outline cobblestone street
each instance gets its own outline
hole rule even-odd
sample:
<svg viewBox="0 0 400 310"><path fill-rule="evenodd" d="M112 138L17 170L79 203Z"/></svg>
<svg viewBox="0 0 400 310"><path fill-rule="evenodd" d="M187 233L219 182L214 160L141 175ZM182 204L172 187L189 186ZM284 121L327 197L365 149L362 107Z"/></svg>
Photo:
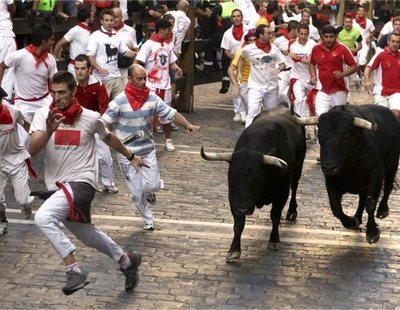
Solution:
<svg viewBox="0 0 400 310"><path fill-rule="evenodd" d="M77 246L77 258L85 271L89 272L90 284L73 295L67 297L61 292L65 279L64 266L53 248L31 220L23 220L9 184L6 194L9 204L7 211L9 220L8 233L0 237L0 309L15 309L46 308L53 309L113 308L132 309L240 309L331 308L394 309L400 306L400 225L400 191L394 191L389 201L391 208L389 218L377 221L381 230L381 240L372 246L365 240L365 215L361 233L346 230L331 214L322 173L316 162L318 147L315 139L308 141L308 147L298 194L299 214L295 225L282 220L281 229L281 250L274 252L267 249L271 225L269 218L270 205L265 207L248 217L242 239L242 256L238 264L226 264L225 259L233 235L232 226L233 220L229 209L227 179L228 164L224 162L205 162L200 156L201 145L211 152L231 150L244 127L232 121L233 114L229 94L223 95L218 94L220 83L196 86L194 112L185 116L193 123L202 126L200 133L190 136L181 130L172 134L177 151L172 153L164 151L162 135L156 134L158 157L161 174L165 182L165 189L157 193L157 205L152 207L156 218L156 231L143 231L141 220L129 197L121 173L115 164L115 172L120 193L116 194L97 194L93 206L93 221L123 247L142 253L143 261L140 267L141 282L132 294L124 292L124 277L110 258L83 245L69 234ZM357 207L358 197L348 194L344 200L345 212L352 215ZM352 93L351 103L366 103L372 101L369 96ZM33 182L32 189L43 189L42 178ZM39 157L33 162L42 174L42 162ZM39 199L35 204L35 211L40 205Z"/></svg>

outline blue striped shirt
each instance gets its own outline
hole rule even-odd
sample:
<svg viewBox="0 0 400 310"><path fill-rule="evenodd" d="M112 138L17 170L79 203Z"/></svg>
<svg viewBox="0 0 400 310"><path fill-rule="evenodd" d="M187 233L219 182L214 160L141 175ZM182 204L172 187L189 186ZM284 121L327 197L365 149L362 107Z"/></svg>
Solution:
<svg viewBox="0 0 400 310"><path fill-rule="evenodd" d="M130 142L126 146L136 154L142 156L148 154L155 149L154 139L152 129L153 116L158 116L170 121L173 121L175 114L177 111L169 106L159 97L155 93L150 92L149 96L141 108L135 111L132 108L124 92L122 92L110 102L107 111L102 115L102 119L113 127L115 133L120 140L124 140L138 130L144 130L144 137Z"/></svg>

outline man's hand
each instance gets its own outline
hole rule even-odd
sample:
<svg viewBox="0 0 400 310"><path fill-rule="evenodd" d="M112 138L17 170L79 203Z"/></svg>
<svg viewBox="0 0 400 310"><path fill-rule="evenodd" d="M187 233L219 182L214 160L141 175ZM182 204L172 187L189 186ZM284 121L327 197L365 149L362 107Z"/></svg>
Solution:
<svg viewBox="0 0 400 310"><path fill-rule="evenodd" d="M373 86L370 82L366 82L364 86L365 90L368 94L373 91Z"/></svg>
<svg viewBox="0 0 400 310"><path fill-rule="evenodd" d="M109 74L108 70L104 68L100 67L97 69L97 70L99 74L103 77L107 77Z"/></svg>
<svg viewBox="0 0 400 310"><path fill-rule="evenodd" d="M61 113L49 111L48 116L46 120L46 130L49 135L50 137L54 131L58 128L60 124L64 121L65 117Z"/></svg>
<svg viewBox="0 0 400 310"><path fill-rule="evenodd" d="M150 168L147 163L142 157L138 156L134 156L134 157L130 162L135 169L137 170L141 167L143 167Z"/></svg>
<svg viewBox="0 0 400 310"><path fill-rule="evenodd" d="M200 130L200 126L189 124L186 128L187 131L190 136L193 132L198 132Z"/></svg>

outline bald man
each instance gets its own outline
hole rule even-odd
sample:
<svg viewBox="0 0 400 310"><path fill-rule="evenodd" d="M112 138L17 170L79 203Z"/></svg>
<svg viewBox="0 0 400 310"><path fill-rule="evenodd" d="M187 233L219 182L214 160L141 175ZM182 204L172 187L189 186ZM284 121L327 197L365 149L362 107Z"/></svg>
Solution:
<svg viewBox="0 0 400 310"><path fill-rule="evenodd" d="M175 19L174 26L172 31L174 35L174 46L173 50L178 58L181 53L182 43L190 26L191 21L187 14L189 7L189 2L186 0L180 0L176 6L176 10L172 11L168 11L168 14L172 15Z"/></svg>
<svg viewBox="0 0 400 310"><path fill-rule="evenodd" d="M155 203L156 199L154 193L165 186L160 176L156 155L155 147L152 130L152 120L154 116L161 117L170 121L175 121L184 128L186 128L189 134L199 130L199 126L192 125L189 121L178 112L166 104L161 98L150 91L146 84L147 74L145 69L140 64L134 64L128 68L128 82L124 91L110 102L107 110L102 116L109 129L113 129L118 138L125 142L133 132L139 130L144 130L144 137L124 143L127 147L145 160L149 167L143 167L139 170L130 168L130 164L124 156L117 156L126 183L130 191L131 197L144 221L143 229L148 230L154 230L155 226L153 214L148 203Z"/></svg>

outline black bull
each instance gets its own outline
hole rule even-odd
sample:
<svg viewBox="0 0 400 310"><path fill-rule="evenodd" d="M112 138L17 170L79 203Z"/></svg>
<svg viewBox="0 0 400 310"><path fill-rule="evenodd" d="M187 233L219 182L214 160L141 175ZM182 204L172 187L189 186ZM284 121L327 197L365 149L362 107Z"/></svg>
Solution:
<svg viewBox="0 0 400 310"><path fill-rule="evenodd" d="M377 202L384 183L383 194L376 214L377 218L384 218L389 215L388 199L392 190L399 162L400 144L400 123L389 109L374 105L364 105L360 106L346 105L333 108L320 116L318 122L318 137L321 148L321 167L324 174L330 205L334 216L338 218L346 228L357 230L362 222L362 215L365 208L368 215L366 238L369 243L376 243L379 239L379 230L374 218ZM354 217L347 216L343 211L341 203L342 197L346 193L359 194L359 204ZM371 122L366 126L360 125L359 119Z"/></svg>
<svg viewBox="0 0 400 310"><path fill-rule="evenodd" d="M241 252L241 235L244 229L246 216L254 213L255 207L259 208L272 203L272 207L270 215L273 227L270 236L269 249L278 249L279 233L278 229L283 209L287 201L291 188L291 198L286 219L292 222L296 221L297 211L296 193L301 173L306 150L306 146L304 126L296 123L294 115L286 108L278 108L261 113L248 128L244 130L238 140L233 153L205 153L202 147L201 154L205 160L224 160L230 163L228 173L229 197L231 212L234 218L234 235L227 258L227 262L231 262L240 258Z"/></svg>

